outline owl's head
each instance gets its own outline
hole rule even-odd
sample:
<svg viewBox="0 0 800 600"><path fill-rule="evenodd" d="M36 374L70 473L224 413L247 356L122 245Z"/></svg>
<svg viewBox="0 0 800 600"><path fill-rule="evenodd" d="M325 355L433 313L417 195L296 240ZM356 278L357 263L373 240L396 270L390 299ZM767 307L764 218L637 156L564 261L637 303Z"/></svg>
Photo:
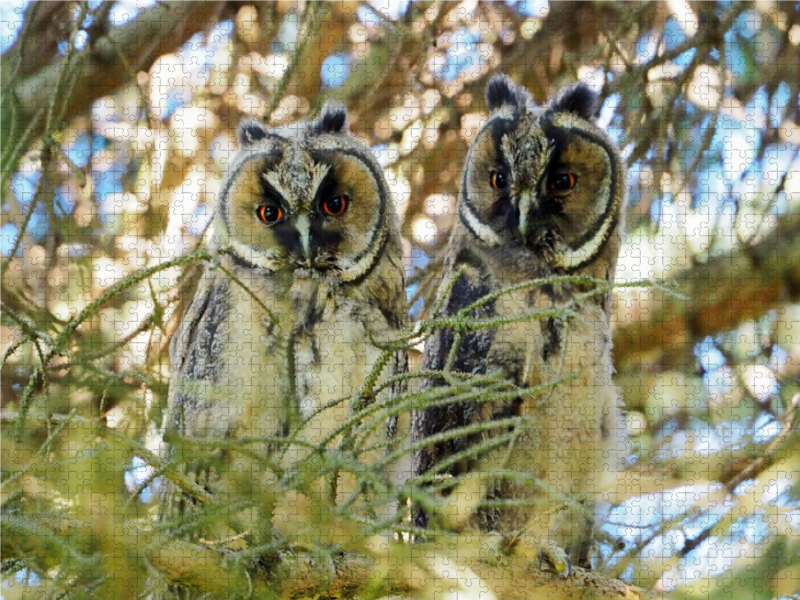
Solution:
<svg viewBox="0 0 800 600"><path fill-rule="evenodd" d="M491 114L472 143L465 166L459 208L460 218L472 234L489 246L516 246L528 249L554 269L573 272L604 256L615 258L618 251L620 214L624 193L624 170L616 147L595 123L599 107L597 96L586 85L578 85L565 91L545 108L533 107L526 89L514 85L506 76L497 76L488 83L487 102Z"/></svg>
<svg viewBox="0 0 800 600"><path fill-rule="evenodd" d="M326 105L317 119L273 130L251 119L240 124L237 135L241 150L223 184L217 208L217 237L223 249L239 266L271 272L293 272L308 276L321 273L333 275L340 281L353 281L365 276L376 262L391 231L388 212L388 188L382 170L369 150L348 132L347 112L343 107Z"/></svg>

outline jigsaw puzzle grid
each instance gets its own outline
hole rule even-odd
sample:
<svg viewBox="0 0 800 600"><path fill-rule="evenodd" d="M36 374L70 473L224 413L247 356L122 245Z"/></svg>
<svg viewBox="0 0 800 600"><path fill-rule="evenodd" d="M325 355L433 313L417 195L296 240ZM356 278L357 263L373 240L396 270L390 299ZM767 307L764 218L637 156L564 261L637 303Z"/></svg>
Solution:
<svg viewBox="0 0 800 600"><path fill-rule="evenodd" d="M503 598L549 585L579 597L597 580L641 597L800 598L800 457L796 422L800 389L799 176L800 93L793 70L800 61L800 8L790 3L701 3L413 2L11 3L0 7L0 48L3 58L2 157L2 326L3 597L65 593L120 597L237 596L334 592L367 596ZM545 438L572 445L576 429L598 437L579 453L604 455L586 474L597 511L589 563L563 568L547 551L542 513L554 521L576 496L556 482L525 527L499 536L475 516L503 497L476 480L454 465L435 478L437 508L429 488L415 482L412 412L437 386L468 398L461 428L489 423L484 406L544 429L521 442L531 448ZM547 257L550 248L520 222L521 202L538 202L522 181L525 165L493 166L525 156L524 142L476 142L493 114L517 125L526 105L561 161L537 188L558 199L621 157L619 253L589 274L618 284L597 292L598 281L549 285L547 305L532 292L504 294L460 320L508 317L512 322L462 330L463 353L425 358L426 344L452 344L453 331L431 320L448 317L447 293L464 294L463 308L494 290L529 279L506 264L491 285L484 257L513 237ZM243 164L241 147L268 155L274 130L287 137L306 124L322 137L350 131L366 153L361 165L329 159L341 147L308 150L313 169L288 151L251 180L229 175ZM235 244L237 224L221 234L220 199L239 194L284 200L242 205L272 231L307 209L358 230L309 228L271 237L247 231L248 251ZM573 369L576 380L535 393L536 407L512 415L491 395L509 392L490 377L495 366L517 387L547 385ZM596 114L577 101L561 103L572 133L551 133L543 115L578 81L599 96ZM478 279L448 280L448 242L459 218L479 242L450 257L466 270L482 264ZM609 158L599 158L570 138L584 117L608 138ZM373 184L390 233L373 233L355 195ZM484 224L479 199L506 189L516 216ZM583 208L588 232L574 221L561 235L590 242L613 203ZM531 96L517 108L511 91L492 106L488 82L501 73ZM273 288L258 277L302 256L299 280ZM389 238L374 264L392 263L368 289L333 281L333 272L372 282L374 261L363 258ZM612 298L595 314L567 301L578 293ZM470 149L485 174L479 186L464 176ZM561 482L573 473L568 445L554 463ZM507 340L508 357L474 333L486 330ZM620 417L603 422L608 410L607 390L619 395ZM584 375L594 350L606 361L595 379ZM435 382L417 375L425 368L449 371ZM497 438L489 426L471 439L478 445ZM291 189L312 189L310 210ZM307 423L288 446L284 437L304 418ZM545 307L556 312L522 319L520 313ZM194 408L213 396L216 408L208 414ZM237 129L248 118L271 129ZM610 174L593 197L615 188ZM381 573L383 585L370 588L369 573ZM444 457L469 447L453 441ZM434 549L432 531L449 541ZM582 405L563 390L580 390Z"/></svg>

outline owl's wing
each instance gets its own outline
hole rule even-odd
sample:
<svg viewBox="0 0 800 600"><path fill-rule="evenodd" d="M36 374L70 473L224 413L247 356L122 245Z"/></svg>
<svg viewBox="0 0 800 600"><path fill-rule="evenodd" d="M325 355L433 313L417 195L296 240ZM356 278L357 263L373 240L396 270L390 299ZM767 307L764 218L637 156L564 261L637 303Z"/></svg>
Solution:
<svg viewBox="0 0 800 600"><path fill-rule="evenodd" d="M188 434L192 415L187 413L202 403L202 390L219 379L223 348L221 341L222 329L230 309L228 287L217 276L215 272L206 270L195 294L183 317L170 346L170 358L173 371L169 394L171 415L169 425L182 434Z"/></svg>
<svg viewBox="0 0 800 600"><path fill-rule="evenodd" d="M451 316L488 294L490 287L479 259L462 250L458 257L458 264L467 265L460 275L453 273L442 282L440 289L450 288L448 296L441 302L442 308L437 316ZM478 416L479 407L469 401L419 411L414 416L414 439L418 441L436 434L468 425ZM490 329L469 332L463 336L455 355L453 370L474 375L484 374L486 367L486 359L493 341L494 332ZM421 475L446 458L467 449L476 440L466 437L459 438L427 446L414 455L414 471L416 475ZM423 370L440 371L445 367L454 343L454 333L451 328L436 331L426 342L422 366ZM494 304L488 303L474 311L470 316L474 318L485 318L494 313ZM468 470L469 461L460 461L445 470L443 474L457 475ZM447 384L442 377L432 377L423 384L428 387L439 387ZM454 282L452 276L458 276Z"/></svg>
<svg viewBox="0 0 800 600"><path fill-rule="evenodd" d="M191 436L198 409L203 403L202 392L205 387L216 379L219 371L219 344L214 344L214 338L226 316L228 303L224 301L219 284L214 273L206 270L190 303L185 310L170 345L170 361L173 370L169 388L167 432L172 431L181 436ZM193 502L168 480L162 488L160 514L162 518L185 512L187 503ZM180 464L178 470L191 478L196 484L203 485L203 477L197 477L199 467L195 465ZM173 459L176 454L176 447L170 446L168 456Z"/></svg>
<svg viewBox="0 0 800 600"><path fill-rule="evenodd" d="M173 369L182 376L194 379L216 378L220 347L214 341L219 330L228 313L228 297L227 286L223 286L216 276L215 272L206 271L191 302L187 308L170 346L170 358Z"/></svg>
<svg viewBox="0 0 800 600"><path fill-rule="evenodd" d="M390 242L390 248L394 252L387 252L385 256L386 264L389 268L386 276L381 279L380 293L375 295L381 299L377 306L391 329L398 333L407 323L407 314L405 279L404 274L405 268L402 260L401 247L395 239ZM385 431L387 442L386 457L403 449L408 452L388 467L391 479L395 485L402 485L413 476L410 453L411 439L411 418L408 412L391 416L386 420ZM386 378L397 378L385 393L392 398L401 398L408 388L407 379L399 378L408 372L408 354L405 348L394 353L386 370ZM391 334L390 339L395 335Z"/></svg>

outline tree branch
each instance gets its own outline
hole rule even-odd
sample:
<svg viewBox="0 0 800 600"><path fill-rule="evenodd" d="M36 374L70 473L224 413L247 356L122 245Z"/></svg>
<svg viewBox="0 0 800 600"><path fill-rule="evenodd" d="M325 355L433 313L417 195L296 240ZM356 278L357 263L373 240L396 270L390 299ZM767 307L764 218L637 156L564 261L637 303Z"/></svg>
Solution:
<svg viewBox="0 0 800 600"><path fill-rule="evenodd" d="M561 579L536 567L537 560L530 561L524 556L507 557L502 567L494 567L478 560L456 560L444 562L453 569L444 571L437 580L430 579L432 573L398 559L396 572L389 573L379 585L376 576L374 560L344 553L331 561L322 561L305 554L283 553L276 575L281 584L271 583L260 573L245 583L240 571L238 578L232 574L226 562L233 554L224 550L183 542L173 542L163 546L150 548L147 553L150 562L167 580L193 586L195 591L214 593L240 591L248 585L256 595L271 590L276 597L288 599L323 595L327 597L353 597L367 590L374 591L377 585L397 599L416 598L421 589L443 585L462 585L465 593L469 587L485 590L487 598L529 599L544 598L562 600L591 597L597 600L645 600L656 597L639 588L594 572L575 567L569 579ZM437 564L433 555L426 554L426 558ZM427 560L419 558L423 565Z"/></svg>
<svg viewBox="0 0 800 600"><path fill-rule="evenodd" d="M737 247L729 252L711 257L705 264L694 265L675 275L680 291L689 298L682 301L658 290L643 292L638 300L618 300L614 316L614 355L617 368L620 372L658 364L660 369L685 368L686 344L692 345L705 337L729 329L746 320L755 318L783 303L800 300L800 262L787 259L800 254L800 219L787 215L779 219L775 231L753 246Z"/></svg>
<svg viewBox="0 0 800 600"><path fill-rule="evenodd" d="M75 92L64 114L71 116L83 112L97 99L109 94L124 84L129 79L129 70L121 64L117 51L121 52L134 71L148 70L158 57L176 50L195 34L205 29L207 25L218 21L217 14L225 7L226 2L178 2L172 1L156 5L146 10L136 19L121 27L110 27L107 34L98 40L91 40L92 46L84 51L90 53L85 65L76 75ZM19 101L20 109L18 117L21 122L27 122L50 102L50 97L65 66L61 57L55 56L51 62L34 73L16 82L13 90ZM19 51L18 44L10 52ZM21 75L29 70L22 68ZM34 62L41 63L41 57Z"/></svg>

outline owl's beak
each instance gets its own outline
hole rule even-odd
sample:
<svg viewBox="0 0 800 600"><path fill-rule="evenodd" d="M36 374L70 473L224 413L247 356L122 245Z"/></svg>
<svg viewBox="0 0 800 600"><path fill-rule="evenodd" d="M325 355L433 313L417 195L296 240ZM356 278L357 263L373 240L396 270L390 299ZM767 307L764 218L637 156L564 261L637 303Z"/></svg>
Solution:
<svg viewBox="0 0 800 600"><path fill-rule="evenodd" d="M307 267L311 267L310 229L308 218L306 215L299 215L296 219L295 227L299 235L304 258L305 258Z"/></svg>
<svg viewBox="0 0 800 600"><path fill-rule="evenodd" d="M534 203L533 196L530 191L525 191L520 194L518 205L519 222L518 229L523 240L526 238L527 234L528 219L529 213L532 208Z"/></svg>

